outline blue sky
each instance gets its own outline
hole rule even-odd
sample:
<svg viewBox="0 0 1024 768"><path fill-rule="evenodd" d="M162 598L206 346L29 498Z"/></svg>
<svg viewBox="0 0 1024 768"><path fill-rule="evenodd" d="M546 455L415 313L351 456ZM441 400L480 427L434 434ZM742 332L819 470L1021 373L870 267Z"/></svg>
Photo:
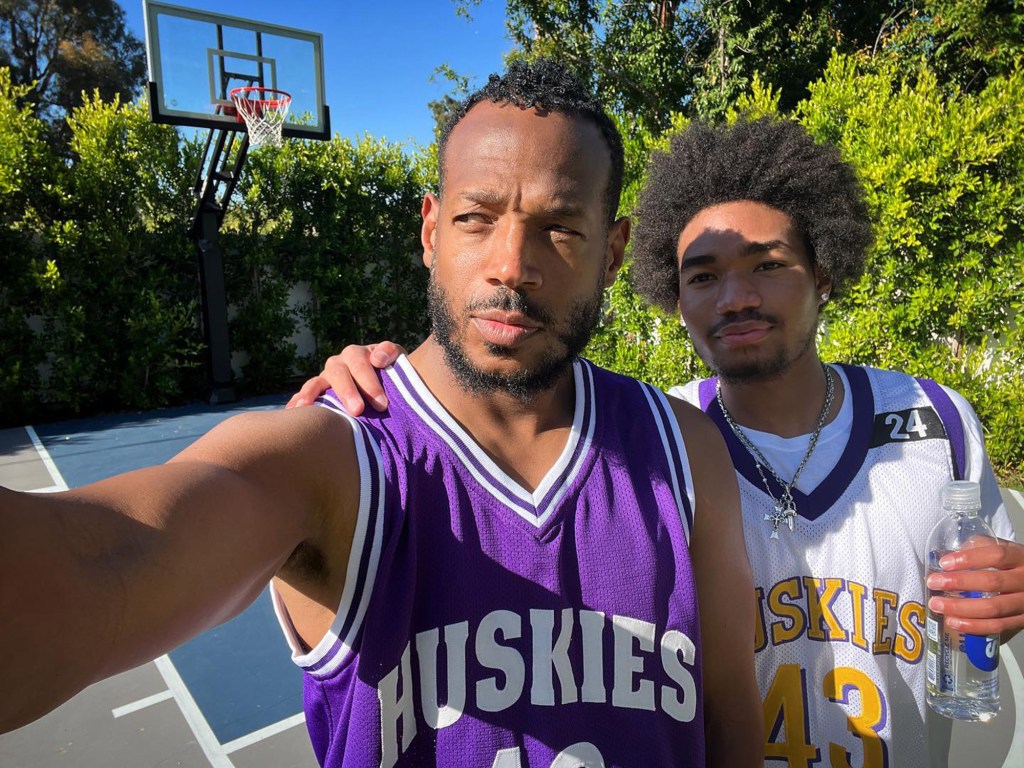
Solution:
<svg viewBox="0 0 1024 768"><path fill-rule="evenodd" d="M439 65L447 64L460 74L470 77L471 85L481 85L489 73L502 70L502 55L512 47L504 31L504 0L484 0L474 11L471 23L456 15L452 0L391 0L376 2L366 0L168 0L174 4L323 33L324 41L326 101L331 111L332 131L348 138L366 133L394 141L414 141L426 146L433 138L433 118L426 104L451 90L452 85L441 76L432 84L430 76ZM145 40L142 0L120 0L130 29L140 40Z"/></svg>

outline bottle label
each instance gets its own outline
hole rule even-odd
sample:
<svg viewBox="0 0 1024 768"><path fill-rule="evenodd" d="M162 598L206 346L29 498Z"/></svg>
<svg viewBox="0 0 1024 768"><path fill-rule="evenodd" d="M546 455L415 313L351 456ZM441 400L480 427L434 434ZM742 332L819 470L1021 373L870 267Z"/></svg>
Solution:
<svg viewBox="0 0 1024 768"><path fill-rule="evenodd" d="M997 669L999 640L998 636L982 636L965 634L961 636L964 653L973 665L981 671L990 672Z"/></svg>

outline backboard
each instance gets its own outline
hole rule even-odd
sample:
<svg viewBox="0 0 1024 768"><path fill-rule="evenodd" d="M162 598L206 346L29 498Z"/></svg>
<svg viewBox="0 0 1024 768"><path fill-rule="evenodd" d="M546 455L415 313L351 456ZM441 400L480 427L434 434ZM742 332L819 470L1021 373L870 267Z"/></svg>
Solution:
<svg viewBox="0 0 1024 768"><path fill-rule="evenodd" d="M151 116L154 122L185 126L246 131L245 123L239 120L229 94L232 88L255 85L287 91L292 96L291 109L282 133L291 138L330 139L329 109L324 102L323 41L321 34L150 0L144 0L146 38L149 72L149 96Z"/></svg>

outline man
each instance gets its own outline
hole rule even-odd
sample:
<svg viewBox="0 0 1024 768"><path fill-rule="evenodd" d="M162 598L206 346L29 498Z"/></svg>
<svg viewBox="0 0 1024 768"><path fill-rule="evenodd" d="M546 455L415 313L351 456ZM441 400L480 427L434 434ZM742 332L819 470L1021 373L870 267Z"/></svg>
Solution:
<svg viewBox="0 0 1024 768"><path fill-rule="evenodd" d="M304 677L307 722L318 761L329 766L676 766L712 764L725 766L757 764L761 725L750 653L754 611L734 480L719 432L699 410L576 359L599 314L602 290L615 279L629 234L628 220L615 220L622 169L622 143L608 118L562 67L517 64L466 101L440 140L440 194L424 198L422 235L433 334L385 374L390 412L352 421L327 396L324 406L231 418L166 464L50 497L0 492L0 690L0 729L7 730L40 715L93 681L149 659L240 611L274 577L273 601ZM24 665L25 647L47 664Z"/></svg>
<svg viewBox="0 0 1024 768"><path fill-rule="evenodd" d="M927 536L941 513L940 488L956 476L982 483L984 514L1004 540L1014 535L981 441L981 428L970 406L956 392L894 372L820 363L815 342L821 307L862 271L872 235L862 191L853 172L832 147L815 144L795 122L761 120L719 129L696 123L675 137L668 151L655 155L640 203L631 274L645 298L669 311L679 311L700 356L719 376L671 390L709 412L725 438L740 482L746 544L754 572L758 611L756 663L764 709L766 765L919 766L944 763L948 723L927 730L925 705L925 594L922 578ZM956 628L976 634L1011 633L1024 625L1024 547L1005 542L943 559L947 573L930 576L932 590L1002 592L989 600L934 597L931 604ZM348 365L372 399L380 390L367 375L366 354L352 347L342 359L331 361L324 372L348 399L359 395L349 384ZM381 345L369 361L387 361L394 348ZM313 381L295 400L324 385ZM970 573L954 569L998 569Z"/></svg>

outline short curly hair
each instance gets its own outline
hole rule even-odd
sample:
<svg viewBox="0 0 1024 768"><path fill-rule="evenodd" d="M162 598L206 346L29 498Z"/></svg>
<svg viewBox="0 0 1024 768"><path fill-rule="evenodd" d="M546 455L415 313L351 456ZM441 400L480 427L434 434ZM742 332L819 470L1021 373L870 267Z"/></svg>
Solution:
<svg viewBox="0 0 1024 768"><path fill-rule="evenodd" d="M833 282L832 295L838 295L847 281L860 276L874 238L863 189L852 166L842 160L835 146L816 143L798 122L766 118L742 121L730 127L716 127L697 121L671 139L669 150L653 154L645 186L640 194L630 273L636 288L650 303L675 313L679 297L678 236L690 221L703 210L729 201L756 201L790 215L804 236L812 262Z"/></svg>
<svg viewBox="0 0 1024 768"><path fill-rule="evenodd" d="M563 65L550 59L540 58L533 62L518 60L511 63L504 75L491 74L487 84L467 97L449 117L442 129L438 140L439 192L443 194L447 145L453 130L476 104L486 100L498 104L511 104L525 109L535 107L589 121L597 127L608 148L610 159L610 170L604 198L608 223L613 221L617 212L621 193L624 163L624 153L621 135L604 109L582 82Z"/></svg>

